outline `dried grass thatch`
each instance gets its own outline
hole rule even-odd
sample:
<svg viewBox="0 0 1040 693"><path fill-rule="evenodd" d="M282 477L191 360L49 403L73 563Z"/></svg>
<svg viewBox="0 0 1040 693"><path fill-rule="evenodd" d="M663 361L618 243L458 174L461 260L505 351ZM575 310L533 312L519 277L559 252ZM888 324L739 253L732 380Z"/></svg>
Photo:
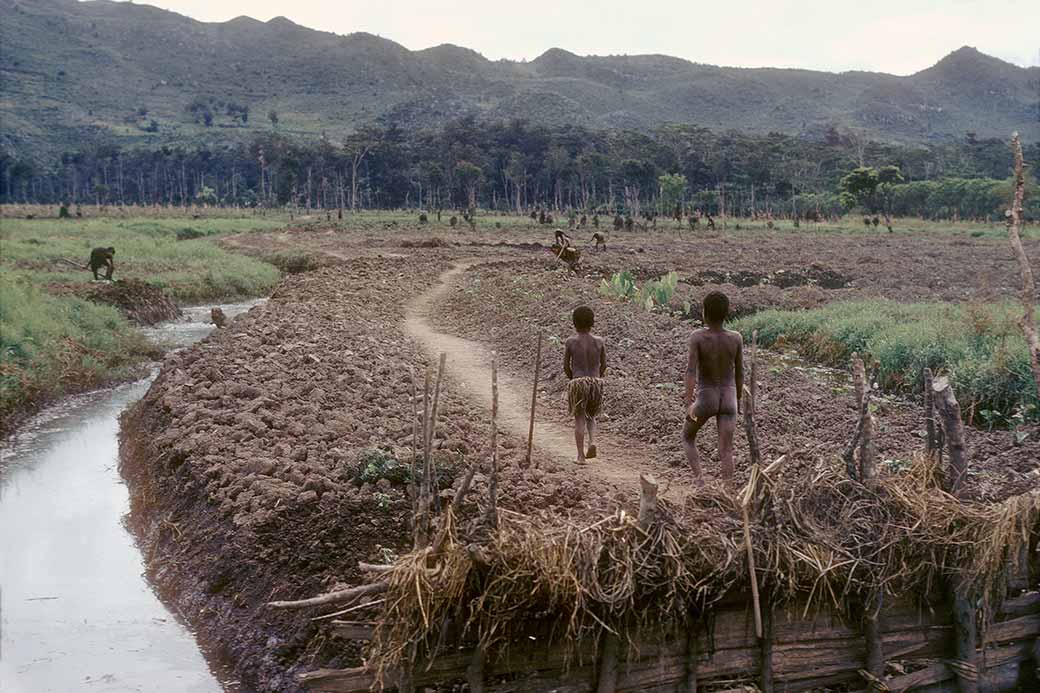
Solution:
<svg viewBox="0 0 1040 693"><path fill-rule="evenodd" d="M625 509L591 524L541 514L528 516L500 509L498 527L478 545L465 543L450 509L443 518L446 539L436 554L429 548L402 557L388 573L387 601L369 653L369 666L381 675L443 652L451 625L455 635L492 653L537 625L564 644L614 631L637 632L641 625L681 627L692 613L702 613L728 593L749 585L741 514L735 498L720 487L707 486L688 498L683 509L660 504L655 522L645 531ZM759 581L775 601L805 601L807 608L833 606L842 611L876 591L924 596L952 582L975 593L985 606L1000 599L1007 572L1040 533L1040 489L992 505L958 500L937 488L933 463L920 456L907 471L884 473L876 485L867 486L846 478L837 462L783 469L774 479L763 478L752 538Z"/></svg>

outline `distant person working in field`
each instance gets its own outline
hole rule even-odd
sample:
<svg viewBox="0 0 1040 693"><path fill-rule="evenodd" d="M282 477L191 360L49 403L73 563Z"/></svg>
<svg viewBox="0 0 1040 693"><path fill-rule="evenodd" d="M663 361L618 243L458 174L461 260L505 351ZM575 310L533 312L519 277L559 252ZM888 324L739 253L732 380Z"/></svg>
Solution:
<svg viewBox="0 0 1040 693"><path fill-rule="evenodd" d="M727 485L731 484L734 476L733 441L743 386L742 337L738 332L724 329L723 324L729 313L729 301L725 294L714 290L704 298L702 315L705 327L694 331L690 336L688 362L685 378L685 398L686 414L683 432L683 444L689 465L699 479L702 473L699 452L696 445L697 433L712 416L716 418L718 430L718 445L722 478Z"/></svg>
<svg viewBox="0 0 1040 693"><path fill-rule="evenodd" d="M594 438L596 427L596 417L601 409L604 377L607 369L604 339L590 333L594 324L594 311L587 306L580 306L573 311L572 320L577 333L566 340L564 360L564 373L570 381L568 387L568 406L570 414L574 417L578 463L585 463L587 458L595 458L597 454ZM588 435L588 448L585 447L586 430Z"/></svg>

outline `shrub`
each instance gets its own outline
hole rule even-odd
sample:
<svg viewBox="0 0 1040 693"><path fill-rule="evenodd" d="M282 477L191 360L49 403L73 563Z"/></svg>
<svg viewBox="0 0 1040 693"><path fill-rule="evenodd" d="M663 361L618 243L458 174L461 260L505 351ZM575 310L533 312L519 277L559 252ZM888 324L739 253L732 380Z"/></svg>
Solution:
<svg viewBox="0 0 1040 693"><path fill-rule="evenodd" d="M278 268L283 274L294 274L308 272L318 269L322 266L320 261L312 255L303 252L295 251L285 251L265 256L264 260Z"/></svg>
<svg viewBox="0 0 1040 693"><path fill-rule="evenodd" d="M817 309L794 312L774 310L764 311L737 321L734 327L747 335L757 329L759 342L765 345L791 345L804 356L831 366L846 367L853 351L877 360L881 385L887 390L915 395L921 392L924 367L950 376L966 416L972 407L991 412L990 418L1009 418L1017 411L1030 411L1035 419L1039 401L1031 375L1028 350L1015 322L1019 309L1015 306L998 304L959 306L940 304L902 304L884 299L833 304Z"/></svg>

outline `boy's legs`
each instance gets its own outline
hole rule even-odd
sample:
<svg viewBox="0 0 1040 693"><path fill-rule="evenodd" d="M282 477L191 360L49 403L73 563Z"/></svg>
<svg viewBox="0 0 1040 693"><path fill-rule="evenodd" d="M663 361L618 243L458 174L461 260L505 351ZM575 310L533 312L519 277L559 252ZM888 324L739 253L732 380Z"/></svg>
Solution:
<svg viewBox="0 0 1040 693"><path fill-rule="evenodd" d="M574 418L575 424L575 439L577 450L577 462L585 462L585 453L584 442L586 430L586 426L587 418L583 410L575 414Z"/></svg>
<svg viewBox="0 0 1040 693"><path fill-rule="evenodd" d="M698 480L702 474L699 452L696 445L696 438L699 431L707 420L699 418L694 419L687 415L684 425L683 434L683 447L685 451L688 463Z"/></svg>
<svg viewBox="0 0 1040 693"><path fill-rule="evenodd" d="M736 415L718 415L717 419L721 475L724 483L728 485L732 484L734 474L733 443L736 426Z"/></svg>

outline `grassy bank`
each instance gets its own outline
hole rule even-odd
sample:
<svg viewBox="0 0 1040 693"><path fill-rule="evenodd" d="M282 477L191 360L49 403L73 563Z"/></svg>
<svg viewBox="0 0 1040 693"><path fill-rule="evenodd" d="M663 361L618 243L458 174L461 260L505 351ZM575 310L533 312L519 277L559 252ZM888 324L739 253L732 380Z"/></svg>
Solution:
<svg viewBox="0 0 1040 693"><path fill-rule="evenodd" d="M3 245L0 267L3 271L19 273L34 284L66 289L82 285L92 278L89 272L68 265L63 259L85 264L93 247L116 247L116 278L141 280L168 290L179 303L187 303L241 296L253 296L265 293L277 282L279 274L271 265L227 251L211 241L221 235L281 227L284 221L249 217L193 220L155 218L67 220L26 220L4 219L0 228L0 241Z"/></svg>
<svg viewBox="0 0 1040 693"><path fill-rule="evenodd" d="M113 307L99 305L74 297L55 297L17 277L3 274L0 278L0 433L5 433L18 414L67 393L85 390L110 381L127 377L145 358L156 355L154 347Z"/></svg>
<svg viewBox="0 0 1040 693"><path fill-rule="evenodd" d="M760 344L793 347L804 357L832 366L847 367L852 352L868 355L878 362L881 384L885 389L915 394L921 391L923 368L949 374L966 415L974 415L975 424L1010 425L1020 420L1040 418L1040 404L1030 370L1028 350L1016 322L1021 309L1014 305L902 304L882 299L833 304L819 309L793 312L769 310L738 320L734 326L748 337L753 330L758 330Z"/></svg>
<svg viewBox="0 0 1040 693"><path fill-rule="evenodd" d="M164 218L101 219L3 219L0 226L0 432L5 432L19 415L57 397L123 379L155 351L118 309L85 301L77 295L91 286L90 272L70 266L63 259L85 264L92 247L116 247L116 279L138 279L167 290L178 303L185 304L261 295L270 291L281 276L278 269L270 264L225 250L213 241L220 235L283 227L285 220L249 217L204 219Z"/></svg>

